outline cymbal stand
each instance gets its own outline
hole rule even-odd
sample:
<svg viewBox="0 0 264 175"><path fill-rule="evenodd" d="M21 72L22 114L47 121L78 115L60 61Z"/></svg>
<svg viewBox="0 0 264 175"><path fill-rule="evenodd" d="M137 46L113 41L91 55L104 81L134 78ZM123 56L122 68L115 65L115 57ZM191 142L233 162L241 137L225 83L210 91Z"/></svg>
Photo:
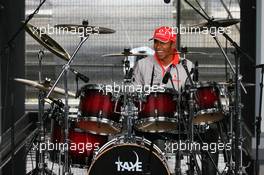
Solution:
<svg viewBox="0 0 264 175"><path fill-rule="evenodd" d="M235 162L235 174L243 175L243 163L242 159L243 149L242 151L243 145L242 124L241 107L242 109L241 98L241 88L243 89L246 94L247 94L247 92L241 81L242 80L242 76L240 75L239 64L240 62L239 53L243 54L235 43L227 34L223 33L223 36L232 41L232 45L235 46L235 51L233 52L235 59L235 70L233 67L231 63L230 63L231 71L232 69L234 76L235 74L235 81L234 79L235 85L235 101L234 106L235 124L236 128L235 135L235 150L236 148L235 157L236 157ZM230 62L220 43L216 35L213 36L213 37L221 50L225 58Z"/></svg>
<svg viewBox="0 0 264 175"><path fill-rule="evenodd" d="M241 81L242 77L239 73L239 61L240 63L239 55L240 53L244 55L251 63L254 63L253 59L240 48L237 43L232 40L225 32L222 32L222 35L234 46L235 50L234 54L235 58L236 69L234 69L234 68L220 43L218 39L216 33L217 35L216 31L210 33L216 42L225 58L229 65L232 71L235 76L235 109L236 133L235 131L236 139L235 147L236 149L235 170L235 174L237 174L241 175L243 170L242 159L242 145L243 139L242 134L242 130L241 103L241 93L240 89L241 87L246 95L248 93L247 92L244 86ZM198 13L205 19L207 20L209 24L213 24L214 20L208 16L204 10L200 7L203 11L204 15L197 9L187 0L184 1L187 3ZM220 26L219 24L215 24L215 26ZM197 0L196 2L199 4Z"/></svg>
<svg viewBox="0 0 264 175"><path fill-rule="evenodd" d="M182 65L185 70L186 73L189 81L190 82L190 86L188 87L187 91L189 95L189 101L188 99L189 109L189 119L188 128L190 132L186 135L189 135L187 136L190 143L193 143L194 139L194 130L192 121L194 116L194 94L196 90L195 86L194 88L194 83L191 77L190 72L188 69L187 65L187 61L185 58L182 62ZM200 170L199 167L198 163L196 159L196 156L192 150L190 150L189 163L188 161L189 166L188 175L194 175L194 166L196 169L196 171L198 175L202 175Z"/></svg>
<svg viewBox="0 0 264 175"><path fill-rule="evenodd" d="M133 130L134 120L138 110L133 102L133 91L131 96L130 92L126 92L126 89L123 95L124 95L124 104L122 114L126 117L127 125L127 130L126 139L127 137L128 141L132 141L134 135ZM130 64L128 58L129 57L125 55L124 61L123 62L125 70L124 81L124 85L130 85L132 81L132 75L129 69L130 68ZM130 52L130 49L124 49L124 53Z"/></svg>
<svg viewBox="0 0 264 175"><path fill-rule="evenodd" d="M178 87L177 85L178 92L176 89L174 85L172 80L172 76L169 77L174 91L175 95L178 95L177 100L177 105L176 107L178 112L177 119L178 122L176 123L178 126L178 141L182 140L181 139L181 126L179 124L181 119L183 119L183 115L181 108L181 101L182 93L180 89L179 83L177 83ZM176 158L175 165L175 175L181 175L181 162L183 154L182 155L182 150L178 149L175 154ZM179 75L178 69L176 67L177 75ZM185 60L186 53L184 53L184 58ZM178 78L177 82L179 82L179 76L177 76Z"/></svg>
<svg viewBox="0 0 264 175"><path fill-rule="evenodd" d="M124 96L124 104L122 112L122 114L125 118L126 116L127 125L127 129L126 138L129 142L130 141L133 139L134 135L133 128L134 122L134 118L137 114L137 109L134 104L133 102L133 98L131 98L131 96L127 93L125 91Z"/></svg>
<svg viewBox="0 0 264 175"><path fill-rule="evenodd" d="M84 43L89 37L89 35L86 35L82 36L80 41L72 55L67 63L63 66L62 70L54 84L48 93L46 97L48 98L50 96L54 89L57 85L62 76L64 76L64 80L65 96L65 101L64 110L65 114L64 121L65 127L64 131L65 137L65 142L68 146L68 148L70 144L69 143L69 112L68 97L69 99L68 90L68 75L70 67L70 65L74 59L76 54ZM72 175L71 171L70 173L69 158L69 150L65 148L64 153L65 154L64 156L65 158L63 170L64 175Z"/></svg>
<svg viewBox="0 0 264 175"><path fill-rule="evenodd" d="M194 103L194 95L197 89L196 88L192 79L189 71L187 66L187 62L184 54L184 59L182 62L183 68L184 68L188 78L190 84L187 89L188 95L189 93L189 98L188 102L189 106L189 121L188 125L190 132L189 134L188 132L188 138L191 144L192 143L194 142L194 128L193 124L194 110L195 101ZM190 159L189 166L190 168L188 172L188 175L193 175L194 173L194 166L196 169L196 171L198 175L201 175L202 173L200 169L196 159L196 155L194 153L192 149L190 152ZM214 167L219 175L221 174L211 155L209 151L206 151L210 159L214 166ZM195 131L201 142L202 140L198 131Z"/></svg>
<svg viewBox="0 0 264 175"><path fill-rule="evenodd" d="M264 67L262 64L261 66L261 80L259 86L260 84L260 89L259 106L259 112L256 123L256 152L255 169L255 175L259 175L259 152L260 138L261 130L261 126L262 114L261 116L262 110L262 102L263 86L263 81Z"/></svg>
<svg viewBox="0 0 264 175"><path fill-rule="evenodd" d="M45 92L41 90L39 92L38 104L39 106L38 119L38 127L39 133L38 142L42 144L43 143L45 142L44 127L44 123L42 118L44 113L44 109L45 103L44 99L45 97ZM37 168L40 168L41 172L41 174L44 174L44 172L42 171L44 167L45 155L43 150L39 155L39 151L37 149L36 154L36 162ZM41 49L38 54L39 64L39 83L41 83L42 79L42 59L44 55L44 53Z"/></svg>
<svg viewBox="0 0 264 175"><path fill-rule="evenodd" d="M176 107L178 112L177 119L178 122L175 124L178 125L178 141L180 141L181 137L181 126L179 125L181 117L182 118L183 118L182 115L183 115L181 109L181 98L182 94L179 89L179 83L178 85L178 92L177 103L176 102L177 106ZM175 168L175 175L181 175L181 165L182 155L183 155L181 150L179 149L177 149L175 157L176 155ZM176 92L177 94L177 92L174 86L173 87L175 95L177 95ZM173 85L172 79L171 75L170 78L172 85ZM180 77L178 76L177 76L178 78ZM178 81L179 82L179 78ZM178 72L178 69L177 70ZM179 73L178 74L179 76Z"/></svg>
<svg viewBox="0 0 264 175"><path fill-rule="evenodd" d="M187 75L190 82L190 85L186 88L189 95L188 99L189 109L189 120L187 124L185 122L185 128L189 130L190 131L187 136L189 140L190 144L194 142L194 131L197 135L202 143L202 139L199 133L199 131L194 130L193 122L194 112L194 106L195 104L194 99L195 93L197 89L194 85L194 83L192 79L186 63L186 59L185 58L182 62L182 64L185 70ZM202 173L197 162L195 153L193 152L192 147L191 147L189 163L188 163L190 168L187 173L189 175L194 175L194 166L196 169L196 171L198 175L202 175ZM218 174L221 175L221 174L211 155L209 151L206 151L209 157L211 162L213 163L214 167L217 171ZM187 125L187 128L186 126Z"/></svg>
<svg viewBox="0 0 264 175"><path fill-rule="evenodd" d="M234 136L234 129L233 125L234 119L234 102L232 98L233 92L232 93L230 89L229 100L229 118L230 116L229 123L229 127L227 132L228 142L229 143L231 144L231 150L227 151L229 152L227 159L227 165L228 169L227 171L227 175L230 175L235 174L235 163L233 157L234 159L233 150ZM234 91L233 88L232 91Z"/></svg>
<svg viewBox="0 0 264 175"><path fill-rule="evenodd" d="M45 122L44 116L45 98L46 94L45 91L41 90L39 90L38 103L38 118L37 129L38 127L36 140L38 146L45 143L45 139L44 120ZM54 173L50 170L48 169L46 164L45 161L45 150L40 152L38 151L40 150L36 150L36 168L28 173L26 174L31 175L35 174L37 175L41 174L42 175L48 174L53 175ZM42 60L44 56L44 51L42 50L40 50L38 54L39 66L39 70L38 74L39 78L39 83L42 83Z"/></svg>
<svg viewBox="0 0 264 175"><path fill-rule="evenodd" d="M124 71L125 75L124 79L125 83L126 81L131 82L131 80L133 71L132 67L130 70L130 62L128 58L128 55L131 53L129 48L125 48L123 54L124 52L125 57L123 63Z"/></svg>

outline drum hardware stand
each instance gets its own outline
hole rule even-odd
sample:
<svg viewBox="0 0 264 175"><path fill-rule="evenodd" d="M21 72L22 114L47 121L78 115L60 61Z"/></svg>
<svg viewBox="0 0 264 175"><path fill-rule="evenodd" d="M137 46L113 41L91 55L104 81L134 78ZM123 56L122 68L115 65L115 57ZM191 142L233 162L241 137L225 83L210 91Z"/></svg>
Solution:
<svg viewBox="0 0 264 175"><path fill-rule="evenodd" d="M50 96L54 89L57 85L62 76L64 75L64 79L65 97L65 104L64 109L65 115L64 119L65 129L64 131L65 135L65 141L69 146L69 122L68 124L69 118L69 112L68 97L69 99L68 90L68 74L70 69L70 65L75 57L75 56L81 47L84 43L89 37L89 34L82 36L80 41L72 55L69 60L63 67L61 72L54 84L48 93L46 97L48 98ZM72 175L71 171L70 173L69 160L69 150L65 149L67 150L64 150L65 157L63 171L64 175Z"/></svg>
<svg viewBox="0 0 264 175"><path fill-rule="evenodd" d="M128 95L131 93L125 91L124 94L124 103L123 110L124 111L120 112L124 114L122 116L126 117L127 127L127 132L125 138L129 142L133 140L134 134L133 129L135 116L136 116L138 111L134 104L133 103L133 99L129 98L132 96ZM129 70L130 64L130 62L127 55L128 54L130 53L130 49L126 48L125 47L124 52L125 57L123 62L125 70L124 80L124 84L131 84L132 80L131 78L132 78L133 69L131 70Z"/></svg>
<svg viewBox="0 0 264 175"><path fill-rule="evenodd" d="M126 137L127 141L132 141L134 136L134 134L133 129L135 116L137 115L137 109L134 105L132 101L129 97L127 93L125 91L124 96L124 105L123 110L122 112L124 117L126 117L127 126L127 130Z"/></svg>
<svg viewBox="0 0 264 175"><path fill-rule="evenodd" d="M179 110L176 111L178 111L177 120L180 121L181 115L181 109L180 105L181 99L180 100L181 96L181 93L177 91L174 85L171 74L170 73L169 71L169 78L172 85L173 90L175 95L178 95L177 102L178 105L175 107ZM181 175L181 166L182 152L181 150L177 150L175 154L176 158L175 167L175 175ZM180 126L178 126L179 130L178 128L178 141L180 141L181 132L179 131L181 130ZM179 70L175 67L177 71L178 76L179 75L178 71ZM179 80L178 78L178 82L179 84ZM179 122L176 123L179 124ZM179 85L178 88L179 90Z"/></svg>
<svg viewBox="0 0 264 175"><path fill-rule="evenodd" d="M259 113L257 118L256 116L256 133L255 131L256 135L256 152L255 169L255 175L259 175L259 150L260 140L261 128L262 114L261 116L262 110L262 102L263 86L263 78L264 70L264 66L263 64L261 65L257 65L256 68L261 68L261 80L259 86L260 84L260 90L259 107Z"/></svg>
<svg viewBox="0 0 264 175"><path fill-rule="evenodd" d="M45 143L45 139L44 120L45 122L44 115L45 98L46 94L45 91L40 90L39 92L38 101L38 118L37 129L38 127L36 139L38 145ZM29 172L28 175L35 174L39 174L43 175L48 174L53 175L54 173L50 170L47 168L47 164L45 162L45 151L41 152L38 151L40 150L36 150L36 168ZM44 55L44 51L42 50L40 50L38 54L39 64L39 70L38 74L39 78L39 83L43 82L42 81L42 60ZM47 78L47 83L49 83L48 79Z"/></svg>
<svg viewBox="0 0 264 175"><path fill-rule="evenodd" d="M188 126L190 127L189 139L193 144L194 133L194 129L192 121L194 116L194 94L196 90L194 83L191 77L191 75L188 69L185 57L185 55L184 53L184 58L182 62L183 67L185 70L187 75L190 82L189 90L188 91L190 95L189 98L189 122ZM194 153L191 150L190 163L189 161L190 168L189 172L187 173L191 175L194 174L194 165L196 168L197 174L201 174L201 170L200 170ZM214 167L217 171L219 175L221 174L211 155L209 151L206 151L210 159L210 160L214 165ZM196 131L197 134L200 139L201 142L202 140L199 133L199 132ZM184 50L185 52L187 51L186 48Z"/></svg>
<svg viewBox="0 0 264 175"><path fill-rule="evenodd" d="M76 86L76 96L75 94L76 98L78 96L79 88L79 80L78 76L75 76Z"/></svg>
<svg viewBox="0 0 264 175"><path fill-rule="evenodd" d="M234 122L233 120L234 103L232 98L232 94L229 94L229 103L230 101L229 108L229 114L230 118L229 123L230 125L228 129L229 129L228 133L227 134L229 143L231 143L231 150L229 150L229 157L227 157L227 168L228 166L227 174L230 175L235 174L235 163L233 159L234 155L233 154L233 145L234 133L233 135L234 131L233 122Z"/></svg>
<svg viewBox="0 0 264 175"><path fill-rule="evenodd" d="M235 102L234 111L236 124L235 141L235 146L236 152L235 157L236 155L235 164L235 174L237 174L242 175L243 171L242 158L242 146L243 142L242 129L242 121L241 110L242 106L241 101L241 94L240 87L242 87L242 88L247 95L247 92L241 81L242 80L242 76L239 73L239 63L240 61L238 53L239 51L235 44L231 44L236 47L234 48L236 49L234 52L236 69L235 71L231 63L223 49L216 35L213 36L213 37L221 50L224 56L228 62L235 76ZM234 43L234 42L227 34L223 33L223 37L224 35L227 39L233 41L230 43Z"/></svg>
<svg viewBox="0 0 264 175"><path fill-rule="evenodd" d="M214 167L219 175L221 175L220 171L219 170L212 157L211 153L207 150L208 151L205 151L208 155L210 159L211 162L213 163ZM199 131L195 131L198 136L199 139L202 143L203 141L200 135Z"/></svg>
<svg viewBox="0 0 264 175"><path fill-rule="evenodd" d="M124 65L125 74L124 81L126 82L128 82L126 81L131 82L132 75L133 71L133 69L130 69L130 61L128 59L128 55L130 54L130 50L129 48L125 48L123 54L124 52L124 56L123 65L124 63L123 67Z"/></svg>
<svg viewBox="0 0 264 175"><path fill-rule="evenodd" d="M184 55L184 60L182 61L182 65L184 69L185 70L190 83L189 90L188 88L189 96L189 122L188 124L190 131L188 134L188 139L192 144L193 142L194 134L194 130L192 120L194 116L194 102L193 98L195 90L196 90L194 87L194 83L192 79L189 71L187 65L187 61ZM194 166L196 169L196 171L198 175L202 175L198 163L196 159L196 156L192 150L188 152L190 152L189 160L189 164L188 162L190 168L187 173L189 175L194 175Z"/></svg>
<svg viewBox="0 0 264 175"><path fill-rule="evenodd" d="M235 141L236 149L236 157L237 157L235 161L235 173L240 175L244 172L242 172L243 168L242 161L242 144L243 140L242 131L242 126L241 120L242 122L241 111L241 106L242 108L241 101L241 96L240 87L242 88L246 95L248 93L247 92L244 86L241 81L242 77L239 73L239 64L240 60L239 57L239 53L241 53L252 63L254 63L253 59L245 52L240 48L236 42L235 42L224 32L221 34L234 46L235 50L234 55L235 57L236 71L233 67L218 39L216 33L217 32L211 33L212 36L215 40L225 58L225 59L228 63L232 71L235 76L235 119L237 126L236 133L236 143ZM187 0L184 1L189 4L192 8L211 24L214 22L213 19L208 16L199 3L199 2L196 1L204 13L205 14L203 14L197 9Z"/></svg>
<svg viewBox="0 0 264 175"><path fill-rule="evenodd" d="M194 94L196 90L195 86L194 88L194 83L191 77L190 73L186 64L186 60L184 55L184 61L183 59L182 64L185 70L187 75L190 82L189 90L188 91L190 95L189 100L189 122L188 126L190 127L189 139L191 142L192 143L194 142L193 137L194 139L194 129L192 121L194 114ZM201 174L201 170L200 170L194 153L191 150L190 163L189 161L190 169L187 173L191 175L194 174L194 167L196 167L196 170L197 174ZM221 174L211 155L209 151L206 151L209 156L210 159L213 164L219 175ZM197 134L201 141L203 141L202 140L200 136L199 132L196 131Z"/></svg>

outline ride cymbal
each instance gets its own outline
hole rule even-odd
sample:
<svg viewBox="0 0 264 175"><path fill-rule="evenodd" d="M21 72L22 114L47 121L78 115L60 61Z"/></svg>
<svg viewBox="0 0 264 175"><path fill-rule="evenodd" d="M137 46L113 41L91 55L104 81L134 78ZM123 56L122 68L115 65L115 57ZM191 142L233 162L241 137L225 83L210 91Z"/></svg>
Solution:
<svg viewBox="0 0 264 175"><path fill-rule="evenodd" d="M28 23L25 27L25 31L30 35L39 43L51 52L57 56L67 61L69 61L70 57L70 55L54 40L52 38L36 27ZM22 23L24 23L23 21Z"/></svg>

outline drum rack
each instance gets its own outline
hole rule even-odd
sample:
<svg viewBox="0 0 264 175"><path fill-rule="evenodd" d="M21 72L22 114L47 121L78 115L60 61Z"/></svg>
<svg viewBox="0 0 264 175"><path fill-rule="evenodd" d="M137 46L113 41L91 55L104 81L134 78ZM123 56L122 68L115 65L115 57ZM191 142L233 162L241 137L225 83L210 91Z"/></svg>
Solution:
<svg viewBox="0 0 264 175"><path fill-rule="evenodd" d="M148 141L143 137L137 137L135 131L140 129L138 123L147 126L158 127L153 130L146 130L149 132L153 132L158 135L161 130L158 125L163 122L171 122L167 129L166 127L162 132L174 125L179 130L179 139L182 132L179 124L181 119L183 119L184 131L187 131L187 142L194 143L194 134L198 135L200 141L202 142L201 136L194 126L194 118L197 117L196 112L196 107L197 103L196 96L199 89L198 82L194 82L187 66L187 61L184 52L184 58L181 63L187 74L190 85L186 85L185 89L187 102L187 109L188 113L186 116L181 109L181 104L182 92L178 94L176 106L173 104L176 109L168 112L173 116L175 120L167 120L171 118L164 115L159 116L158 112L162 111L156 106L148 109L155 114L154 115L146 113L141 116L143 109L142 105L146 105L150 100L144 97L153 97L156 104L157 93L147 95L143 94L135 94L128 92L120 92L117 96L113 95L111 100L117 102L113 105L115 110L110 109L109 116L112 112L120 114L117 123L127 127L125 131L121 133L121 137L116 136L113 140L103 145L95 154L88 172L90 173L96 165L97 161L100 161L102 157L118 147L126 146L132 150L132 156L136 156L136 163L128 159L121 159L118 157L114 161L120 171L127 170L133 170L142 168L137 152L133 148L142 149L148 159L144 161L148 165L142 174L150 174L154 173L159 174L159 172L151 172L152 160L155 154L157 160L161 162L163 168L165 173L170 174L164 156L160 150L153 142ZM60 80L63 78L64 87L65 103L61 106L53 100L59 108L63 109L62 116L60 120L63 124L59 131L63 133L63 143L68 145L75 141L71 137L71 133L68 101L70 93L68 90L68 77L69 71L74 72L80 79L80 74L72 69L71 65L77 53L85 42L91 36L83 31L80 41L71 56L53 40L47 36L43 39L33 35L32 36L56 55L68 61L63 65L62 70L47 94L45 88L39 85L42 83L41 75L42 71L42 58L45 54L41 49L38 54L39 62L39 82L38 86L40 90L38 99L39 105L37 139L38 143L45 143L44 113L45 98L50 98L52 92L56 92L55 88ZM230 153L227 163L228 169L227 174L243 175L244 169L242 162L243 137L242 132L241 101L241 89L247 93L245 88L241 81L242 77L239 71L240 54L245 55L252 63L252 58L247 55L225 32L221 34L234 46L235 68L234 68L219 41L215 31L212 31L211 35L216 42L233 73L233 77L235 97L234 104L230 105L230 124L229 137L231 144L235 143L234 161L233 158L233 147ZM91 115L85 118L80 114L75 122L93 122L97 128L102 128L106 125L115 126L115 123L105 119L105 112L102 104L94 116ZM130 67L128 56L147 56L144 54L132 54L129 49L124 49L123 53L104 55L107 56L119 56L124 57L123 64L125 73L123 81L124 85L128 85L132 84L132 77L133 71ZM196 156L196 152L190 150L188 153L188 175L193 175L195 174L202 175ZM36 169L31 172L39 174L55 174L45 167L45 152L40 153L36 150ZM64 156L63 169L63 175L72 175L71 168L72 163L70 159L71 154L69 149L66 149L58 153ZM209 17L196 0L203 13L202 13L187 0L184 1L189 5L200 15L207 20L207 25L210 27L214 26L218 27L222 26L219 22ZM176 159L175 168L176 175L181 175L181 163L182 151L177 151L175 154ZM95 130L91 130L78 127L80 133L99 134L94 136L98 139L98 135L111 135L105 131L105 133ZM86 29L93 26L88 26L88 21L83 21L83 25L59 25L56 27L63 26L71 30L83 27ZM170 80L172 84L174 93L168 95L174 96L177 91L172 82L172 78L169 71L167 71L168 79L165 84ZM208 150L206 151L213 165L219 175L221 174ZM99 33L112 33L115 31L105 28L99 28ZM33 27L27 24L34 14L23 25L28 30ZM151 85L153 85L154 71L155 67L153 67ZM47 43L45 39L51 40L52 44ZM128 153L123 157L132 157ZM120 112L115 109L120 105ZM144 115L148 117L147 119L141 119ZM36 11L38 10L45 1L45 0L40 5ZM235 128L232 124L235 118ZM130 149L124 149L126 154ZM263 79L263 65L262 70L262 81ZM87 134L83 137L87 140ZM235 138L233 139L233 133L235 133ZM104 88L97 90L100 92ZM99 100L95 96L94 100ZM230 97L230 103L233 102ZM85 78L88 83L89 79ZM262 83L261 89L262 91L263 81ZM220 136L221 140L224 137ZM131 163L134 166L130 167Z"/></svg>

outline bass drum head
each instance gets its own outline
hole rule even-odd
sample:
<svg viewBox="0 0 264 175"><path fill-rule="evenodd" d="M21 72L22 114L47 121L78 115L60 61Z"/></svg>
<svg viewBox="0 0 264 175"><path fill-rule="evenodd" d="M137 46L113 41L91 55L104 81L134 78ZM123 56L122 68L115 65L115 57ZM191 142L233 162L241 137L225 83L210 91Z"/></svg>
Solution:
<svg viewBox="0 0 264 175"><path fill-rule="evenodd" d="M90 167L88 171L88 175L103 175L107 173L107 175L143 175L147 174L156 175L170 175L166 162L161 157L155 148L150 149L150 144L148 148L142 145L134 143L124 143L122 144L118 144L108 147L97 155Z"/></svg>

